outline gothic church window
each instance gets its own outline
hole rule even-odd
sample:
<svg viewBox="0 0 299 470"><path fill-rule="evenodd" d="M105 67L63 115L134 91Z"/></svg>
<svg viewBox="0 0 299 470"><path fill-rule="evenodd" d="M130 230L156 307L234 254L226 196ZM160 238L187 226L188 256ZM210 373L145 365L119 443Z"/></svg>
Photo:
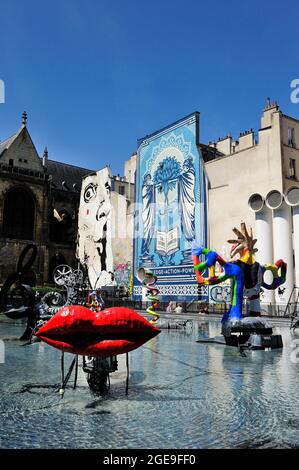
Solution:
<svg viewBox="0 0 299 470"><path fill-rule="evenodd" d="M23 188L14 188L8 192L4 201L3 222L2 237L27 240L33 240L34 236L35 210L35 202L33 197L30 192Z"/></svg>

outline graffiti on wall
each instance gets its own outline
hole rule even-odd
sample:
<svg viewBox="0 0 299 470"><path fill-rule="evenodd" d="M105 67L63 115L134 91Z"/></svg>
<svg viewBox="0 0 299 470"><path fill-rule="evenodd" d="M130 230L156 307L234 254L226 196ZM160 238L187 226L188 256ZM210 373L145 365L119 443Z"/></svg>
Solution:
<svg viewBox="0 0 299 470"><path fill-rule="evenodd" d="M131 271L131 265L128 261L128 263L120 263L114 266L114 278L118 287L123 286L129 287L130 283Z"/></svg>
<svg viewBox="0 0 299 470"><path fill-rule="evenodd" d="M77 258L86 269L91 288L94 289L113 284L113 265L112 244L111 235L112 231L111 224L112 211L111 198L111 179L108 167L83 178L80 200L78 226Z"/></svg>

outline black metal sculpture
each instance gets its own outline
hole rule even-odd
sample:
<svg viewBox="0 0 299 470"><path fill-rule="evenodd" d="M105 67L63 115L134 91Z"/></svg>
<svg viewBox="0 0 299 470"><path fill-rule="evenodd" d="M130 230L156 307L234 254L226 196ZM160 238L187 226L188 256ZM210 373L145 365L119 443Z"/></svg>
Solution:
<svg viewBox="0 0 299 470"><path fill-rule="evenodd" d="M23 250L20 255L17 264L17 271L6 279L0 293L0 308L4 315L11 319L18 320L18 319L27 318L27 326L20 340L29 340L36 323L37 315L35 293L30 286L22 283L25 274L29 271L35 260L37 255L37 247L33 244L28 244Z"/></svg>

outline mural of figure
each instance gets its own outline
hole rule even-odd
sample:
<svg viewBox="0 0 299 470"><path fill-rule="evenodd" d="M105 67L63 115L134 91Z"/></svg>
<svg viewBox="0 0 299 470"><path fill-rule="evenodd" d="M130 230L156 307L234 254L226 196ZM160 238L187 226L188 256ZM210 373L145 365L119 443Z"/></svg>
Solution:
<svg viewBox="0 0 299 470"><path fill-rule="evenodd" d="M143 228L142 253L143 256L148 256L150 244L154 233L155 223L155 188L152 182L150 173L146 173L143 178L142 191L142 214Z"/></svg>
<svg viewBox="0 0 299 470"><path fill-rule="evenodd" d="M112 281L111 274L113 270L112 241L111 243L111 215L112 209L110 196L111 186L110 174L107 167L97 172L87 176L83 179L80 200L78 227L78 234L77 257L82 265L86 267L91 288L96 289L106 285L111 285Z"/></svg>
<svg viewBox="0 0 299 470"><path fill-rule="evenodd" d="M140 267L144 268L159 274L159 283L163 300L169 302L171 299L181 303L183 297L189 300L198 299L208 301L208 288L204 286L199 288L194 278L191 260L191 244L196 235L197 241L202 244L206 244L207 232L207 217L206 176L204 170L204 163L198 142L199 132L199 114L195 113L139 140L135 191L136 201L134 216L135 234L140 233L135 238L134 242L133 293L134 299L144 299L144 290L135 274ZM152 202L155 210L150 210L150 202Z"/></svg>
<svg viewBox="0 0 299 470"><path fill-rule="evenodd" d="M181 224L183 232L185 236L188 241L192 241L194 239L195 229L195 171L193 161L191 157L188 157L183 164L183 170L181 174L178 179L178 187L179 209L181 213Z"/></svg>

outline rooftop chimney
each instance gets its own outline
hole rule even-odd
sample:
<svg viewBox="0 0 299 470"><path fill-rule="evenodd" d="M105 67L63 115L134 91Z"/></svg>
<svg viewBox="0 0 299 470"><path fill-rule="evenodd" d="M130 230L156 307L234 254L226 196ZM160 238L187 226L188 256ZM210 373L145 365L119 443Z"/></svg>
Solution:
<svg viewBox="0 0 299 470"><path fill-rule="evenodd" d="M261 129L263 129L271 126L272 124L272 116L275 112L279 111L279 107L276 101L275 100L272 104L271 102L269 96L267 99L267 103L262 115L261 122Z"/></svg>
<svg viewBox="0 0 299 470"><path fill-rule="evenodd" d="M216 145L217 150L224 154L224 155L228 155L231 154L232 149L231 146L232 142L232 138L230 134L229 133L226 137L222 138L219 137L217 142Z"/></svg>
<svg viewBox="0 0 299 470"><path fill-rule="evenodd" d="M253 129L252 129L241 132L240 133L239 138L239 142L238 151L246 149L251 147L254 146L255 141L254 140L254 134Z"/></svg>

